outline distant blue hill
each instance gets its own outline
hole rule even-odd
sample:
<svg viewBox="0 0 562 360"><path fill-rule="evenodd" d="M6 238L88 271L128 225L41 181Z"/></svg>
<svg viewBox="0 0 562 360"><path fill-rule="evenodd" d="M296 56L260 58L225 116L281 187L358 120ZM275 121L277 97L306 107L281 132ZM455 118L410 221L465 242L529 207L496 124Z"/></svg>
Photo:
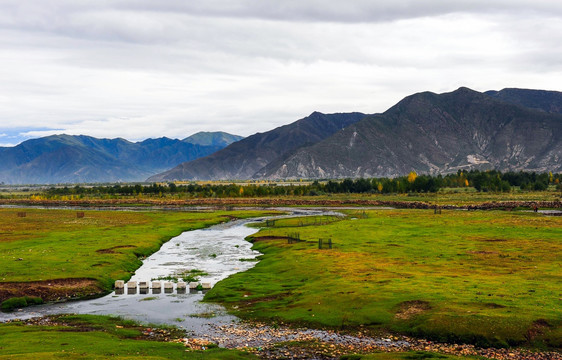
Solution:
<svg viewBox="0 0 562 360"><path fill-rule="evenodd" d="M243 139L245 137L230 134L225 132L217 131L219 132L199 132L188 137L182 140L185 142L199 145L210 146L220 146L224 148L232 143L236 142Z"/></svg>
<svg viewBox="0 0 562 360"><path fill-rule="evenodd" d="M0 147L0 182L7 184L43 184L66 183L81 183L131 181L141 181L152 175L173 167L181 163L209 155L242 138L237 136L219 132L217 133L199 133L182 140L166 138L149 139L134 143L121 138L113 139L100 139L88 136L55 135L26 141L14 147Z"/></svg>

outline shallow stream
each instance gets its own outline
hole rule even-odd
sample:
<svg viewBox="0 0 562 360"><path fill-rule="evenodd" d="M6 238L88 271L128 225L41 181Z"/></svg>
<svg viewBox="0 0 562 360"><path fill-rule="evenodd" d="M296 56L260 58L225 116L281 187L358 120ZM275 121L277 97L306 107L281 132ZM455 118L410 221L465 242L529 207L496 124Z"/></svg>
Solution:
<svg viewBox="0 0 562 360"><path fill-rule="evenodd" d="M122 294L113 293L97 299L29 307L12 313L0 313L0 322L15 319L25 319L47 315L70 313L106 315L115 315L145 323L174 325L186 330L191 337L206 339L224 347L234 348L247 346L258 347L267 347L278 342L316 339L342 345L393 347L398 348L409 345L407 341L342 335L329 331L306 329L274 328L264 324L242 324L237 317L227 314L226 309L220 305L201 302L205 294L201 291L192 292L189 288L182 293L175 284L171 291L149 289L142 293L138 287L132 294L126 288ZM287 212L291 215L233 221L204 229L185 232L167 242L155 253L143 261L143 265L132 276L131 281L152 281L192 270L203 271L206 275L200 275L200 283L207 282L214 286L218 282L235 273L248 270L256 264L254 260L260 253L251 249L252 244L244 239L260 230L246 226L248 223L283 217L323 215L342 215L331 210L289 209L275 209ZM161 280L163 286L166 280Z"/></svg>
<svg viewBox="0 0 562 360"><path fill-rule="evenodd" d="M146 323L174 325L185 329L195 336L214 336L219 327L236 322L237 318L227 314L222 305L202 303L204 295L202 291L190 292L189 287L185 293L178 292L175 284L173 290L167 294L162 287L160 293L151 288L144 294L137 290L131 295L125 288L125 294L118 295L114 292L106 296L97 299L29 307L12 313L0 313L0 321L19 318L23 319L46 315L67 313L116 315ZM133 275L131 281L150 281L194 270L203 271L206 275L197 275L201 283L207 282L214 286L218 282L235 273L247 270L255 265L255 259L260 253L251 249L252 244L244 239L248 236L255 233L259 230L245 225L249 223L264 220L265 217L245 220L237 220L200 230L187 231L165 243L159 250L143 261L143 265ZM326 213L335 214L331 212L317 210L295 210L290 216L316 215Z"/></svg>

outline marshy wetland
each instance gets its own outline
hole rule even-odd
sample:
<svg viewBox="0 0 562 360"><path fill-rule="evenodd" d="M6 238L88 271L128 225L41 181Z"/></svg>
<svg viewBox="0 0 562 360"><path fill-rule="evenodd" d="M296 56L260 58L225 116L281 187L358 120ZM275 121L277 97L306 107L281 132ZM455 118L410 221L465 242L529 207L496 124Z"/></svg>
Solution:
<svg viewBox="0 0 562 360"><path fill-rule="evenodd" d="M373 353L364 359L388 359L475 356L498 358L557 358L562 345L561 274L562 218L528 211L473 211L400 209L346 208L337 211L344 216L321 215L261 221L249 228L238 222L197 230L234 219L253 218L280 214L279 209L192 212L87 211L81 219L75 210L1 209L0 292L3 301L12 296L40 296L46 301L75 297L87 297L110 293L114 279L152 280L142 269L151 263L151 254L179 248L194 252L208 260L222 260L216 246L232 250L237 273L226 271L208 294L175 294L171 297L149 294L132 296L111 294L102 299L46 306L50 309L75 309L78 313L113 314L141 321L146 327L118 319L81 315L63 315L28 321L34 324L25 327L30 339L47 331L53 339L53 346L46 350L52 357L65 349L56 342L71 344L72 340L62 340L70 333L77 336L101 336L131 343L129 352L94 353L74 343L74 352L97 358L115 355L137 357L150 354L139 350L135 355L134 341L144 342L142 334L153 334L158 327L145 324L153 322L190 330L175 339L197 338L231 347L244 348L250 352L226 352L222 349L189 353L207 358L266 357L336 358L354 353ZM219 236L201 237L196 233L233 230L241 243L218 243L204 251L179 240L183 236L194 236L195 243L208 244ZM10 322L1 325L0 354L25 357L23 353L7 342L21 330L24 323ZM165 298L167 316L150 318L141 306L155 306ZM152 353L155 358L177 358L161 349L185 345L176 340L152 345L163 348ZM104 299L133 311L119 312L119 306L102 311ZM181 307L188 298L198 310L187 307L176 314L170 306ZM185 266L214 276L202 263ZM318 239L332 239L332 248L319 248ZM40 307L31 307L16 313L16 317L35 312ZM529 354L514 347L542 351ZM39 347L25 349L29 353L40 353ZM107 331L129 327L136 331ZM382 341L365 345L366 338ZM211 326L193 330L196 323ZM90 333L78 330L81 326L93 329ZM376 353L382 349L402 352ZM251 261L259 250L259 262ZM245 320L239 324L232 315ZM16 216L24 210L27 217ZM297 235L300 241L288 241ZM101 322L107 325L83 325Z"/></svg>

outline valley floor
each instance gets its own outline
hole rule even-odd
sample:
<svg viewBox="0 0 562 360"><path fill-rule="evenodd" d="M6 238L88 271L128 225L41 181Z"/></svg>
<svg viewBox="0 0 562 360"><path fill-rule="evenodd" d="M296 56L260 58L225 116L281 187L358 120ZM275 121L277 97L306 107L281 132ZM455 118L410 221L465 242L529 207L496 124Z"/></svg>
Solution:
<svg viewBox="0 0 562 360"><path fill-rule="evenodd" d="M244 331L246 339L268 336L265 332L296 331L293 327L322 328L329 332L376 338L387 337L410 340L412 346L394 349L408 352L364 354L384 350L303 337L295 341L268 341L249 347L250 353L222 353L218 350L193 354L194 358L312 358L385 359L478 358L482 356L498 359L559 359L562 346L562 316L560 302L562 240L562 217L535 213L524 208L537 201L516 199L517 203L470 202L450 205L507 208L515 211L470 211L446 210L436 212L428 201L418 199L407 206L422 209L340 209L346 217L326 216L285 219L259 224L263 229L249 239L263 255L255 268L222 281L206 296L206 300L224 304L232 313L250 321L247 328L225 329L226 333ZM0 293L4 300L12 296L33 295L54 301L57 297L88 296L96 292L49 297L41 293L13 293L14 284L40 284L57 279L93 279L99 293L106 293L115 279L125 278L138 267L141 258L157 250L161 244L182 231L204 227L234 218L245 218L274 213L275 209L200 212L98 211L8 208L0 210ZM57 326L76 326L70 319L63 324L11 323L0 325L0 353L11 358L24 358L30 354L6 342L24 328L30 339L49 334L50 348L37 358L45 358L65 351L68 335L76 336L76 343L93 341L79 336L101 336L110 343L119 344L126 340L130 352L99 354L93 350L75 345L76 358L104 358L118 354L134 358L143 355L144 342L138 331L112 333L123 325L106 317L93 320L86 317L77 322L107 322L111 324L88 326L107 332L102 335ZM175 358L172 352L185 353L185 344L180 348L155 350L154 357ZM336 201L341 205L359 204L355 199L314 199L315 206ZM541 205L557 205L557 199L543 199ZM536 354L515 348L521 347L544 350ZM300 202L310 200L296 198L291 205L309 205ZM264 321L272 326L266 329L254 321ZM319 248L318 239L323 239L323 249ZM86 204L67 202L71 206ZM330 238L333 248L326 247Z"/></svg>

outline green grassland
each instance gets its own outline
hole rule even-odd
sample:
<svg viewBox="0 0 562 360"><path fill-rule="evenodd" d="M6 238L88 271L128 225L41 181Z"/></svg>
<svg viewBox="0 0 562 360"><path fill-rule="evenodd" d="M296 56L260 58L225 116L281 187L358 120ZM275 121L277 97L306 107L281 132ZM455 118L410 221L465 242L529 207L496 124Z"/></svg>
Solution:
<svg viewBox="0 0 562 360"><path fill-rule="evenodd" d="M349 210L347 219L322 225L301 224L295 219L278 221L253 236L254 249L264 253L256 267L220 282L206 295L206 300L223 302L240 317L303 324L316 327L348 328L363 325L374 331L389 331L442 341L471 343L487 346L506 346L521 345L562 347L562 271L562 218L545 216L529 212L482 211L445 211L437 215L431 210ZM334 249L318 249L318 238L333 239ZM298 232L303 242L289 244L283 237Z"/></svg>
<svg viewBox="0 0 562 360"><path fill-rule="evenodd" d="M133 322L112 317L85 315L65 315L50 318L52 323L41 324L30 324L19 322L0 324L0 359L116 359L187 359L258 359L253 354L239 351L214 348L203 351L188 351L184 345L173 340L180 338L184 335L173 329L157 329L141 326Z"/></svg>
<svg viewBox="0 0 562 360"><path fill-rule="evenodd" d="M116 279L127 279L141 264L141 259L158 250L163 243L185 231L202 228L229 220L233 217L245 218L263 215L265 212L253 211L178 212L104 211L84 211L84 218L77 217L77 211L54 209L0 209L0 282L23 282L75 278L95 279L103 290L109 291ZM17 212L25 212L27 217L18 217Z"/></svg>

